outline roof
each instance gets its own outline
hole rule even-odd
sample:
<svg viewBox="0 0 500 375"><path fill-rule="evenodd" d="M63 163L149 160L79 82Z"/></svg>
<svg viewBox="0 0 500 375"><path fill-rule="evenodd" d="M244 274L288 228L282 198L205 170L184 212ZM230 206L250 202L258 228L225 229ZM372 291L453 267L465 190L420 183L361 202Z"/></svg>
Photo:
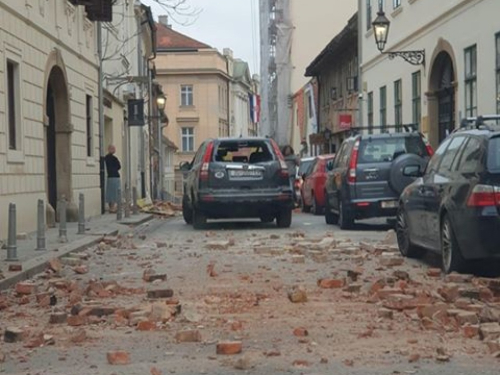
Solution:
<svg viewBox="0 0 500 375"><path fill-rule="evenodd" d="M172 29L173 28L168 27L161 23L156 23L156 27L157 51L174 50L196 50L201 49L212 48L210 46Z"/></svg>
<svg viewBox="0 0 500 375"><path fill-rule="evenodd" d="M355 42L357 45L357 37L358 33L357 29L358 13L356 12L349 20L346 27L330 41L330 42L316 58L311 63L306 69L305 76L308 77L316 76L318 74L319 70L324 63L335 58L340 50L348 46L352 46Z"/></svg>

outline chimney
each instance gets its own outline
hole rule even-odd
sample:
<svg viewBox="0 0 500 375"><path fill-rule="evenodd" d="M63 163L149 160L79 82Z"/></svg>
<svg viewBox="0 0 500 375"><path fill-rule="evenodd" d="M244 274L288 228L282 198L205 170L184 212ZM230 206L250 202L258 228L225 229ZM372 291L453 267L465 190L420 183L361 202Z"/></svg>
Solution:
<svg viewBox="0 0 500 375"><path fill-rule="evenodd" d="M233 59L233 51L229 48L224 48L223 51L223 55L231 59Z"/></svg>
<svg viewBox="0 0 500 375"><path fill-rule="evenodd" d="M160 15L158 18L160 24L161 24L169 28L172 28L172 26L168 21L168 15Z"/></svg>

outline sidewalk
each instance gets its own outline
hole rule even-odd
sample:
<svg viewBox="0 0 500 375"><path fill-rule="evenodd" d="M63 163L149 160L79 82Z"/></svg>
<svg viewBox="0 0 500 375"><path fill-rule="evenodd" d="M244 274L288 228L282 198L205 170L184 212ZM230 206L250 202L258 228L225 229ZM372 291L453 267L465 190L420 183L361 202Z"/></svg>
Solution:
<svg viewBox="0 0 500 375"><path fill-rule="evenodd" d="M45 269L47 261L55 257L60 258L70 253L75 252L82 251L89 247L99 243L103 237L115 235L132 227L137 226L150 220L155 216L148 214L143 214L133 215L129 218L124 218L119 223L116 219L116 214L107 214L86 220L86 233L82 235L78 235L78 223L67 223L67 242L63 243L59 241L59 227L49 228L46 232L46 251L36 251L36 232L29 234L26 239L21 240L17 240L17 262L6 261L7 255L6 245L0 252L0 275L3 274L4 278L0 280L0 291L5 290L20 281L28 279L41 272ZM8 266L12 264L18 264L22 265L22 270L18 272L10 272Z"/></svg>

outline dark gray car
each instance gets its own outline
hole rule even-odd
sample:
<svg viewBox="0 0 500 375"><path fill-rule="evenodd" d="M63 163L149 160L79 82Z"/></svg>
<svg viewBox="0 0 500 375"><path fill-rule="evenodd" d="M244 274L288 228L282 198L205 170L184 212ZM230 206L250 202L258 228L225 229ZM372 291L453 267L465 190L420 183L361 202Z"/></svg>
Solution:
<svg viewBox="0 0 500 375"><path fill-rule="evenodd" d="M355 220L376 217L390 217L396 215L399 197L404 188L413 182L414 178L404 176L402 172L405 166L418 164L424 167L432 154L432 149L423 135L417 132L406 133L386 133L374 135L355 135L345 140L341 146L333 163L329 165L329 173L325 188L326 200L325 219L328 224L338 224L343 229L347 229L353 226Z"/></svg>

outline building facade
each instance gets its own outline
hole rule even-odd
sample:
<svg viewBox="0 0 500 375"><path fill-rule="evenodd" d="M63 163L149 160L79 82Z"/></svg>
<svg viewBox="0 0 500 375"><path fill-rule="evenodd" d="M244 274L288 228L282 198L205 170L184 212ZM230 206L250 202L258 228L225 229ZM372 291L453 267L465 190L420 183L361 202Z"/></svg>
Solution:
<svg viewBox="0 0 500 375"><path fill-rule="evenodd" d="M313 60L306 70L306 76L316 77L319 89L318 112L318 120L319 126L316 134L309 134L312 147L319 145L323 153L335 153L339 148L342 142L349 134L352 128L357 125L358 97L358 21L357 13L351 17L343 30L333 38L317 57Z"/></svg>
<svg viewBox="0 0 500 375"><path fill-rule="evenodd" d="M5 224L0 226L0 237L6 238L8 203L16 203L18 215L18 232L31 232L36 230L36 208L38 199L45 200L48 223L53 225L58 201L63 197L68 200L68 220L77 220L78 193L85 193L85 213L90 216L100 214L99 144L98 137L98 63L96 55L95 26L88 18L84 8L65 0L45 1L29 0L25 1L3 0L0 5L0 221Z"/></svg>
<svg viewBox="0 0 500 375"><path fill-rule="evenodd" d="M226 57L215 49L205 44L195 40L172 29L165 18L160 16L160 21L157 25L157 36L156 79L162 87L167 99L166 109L169 119L169 124L163 131L164 135L175 144L178 149L173 158L173 165L175 169L174 196L178 201L182 196L183 183L182 185L183 173L179 168L180 162L192 160L198 148L207 138L223 136L230 136L230 110L229 106L230 90L230 74L228 74L228 61Z"/></svg>
<svg viewBox="0 0 500 375"><path fill-rule="evenodd" d="M370 23L375 19L378 8L377 0L367 0L362 2L359 13L362 18L362 30L359 35L362 46L363 119L366 124L380 125L417 124L428 137L434 148L458 125L463 117L500 112L500 25L497 19L500 9L500 2L493 0L455 0L443 1L421 0L397 0L386 2L384 11L391 24L385 52L416 50L425 50L425 64L413 65L398 57L392 60L377 50Z"/></svg>

